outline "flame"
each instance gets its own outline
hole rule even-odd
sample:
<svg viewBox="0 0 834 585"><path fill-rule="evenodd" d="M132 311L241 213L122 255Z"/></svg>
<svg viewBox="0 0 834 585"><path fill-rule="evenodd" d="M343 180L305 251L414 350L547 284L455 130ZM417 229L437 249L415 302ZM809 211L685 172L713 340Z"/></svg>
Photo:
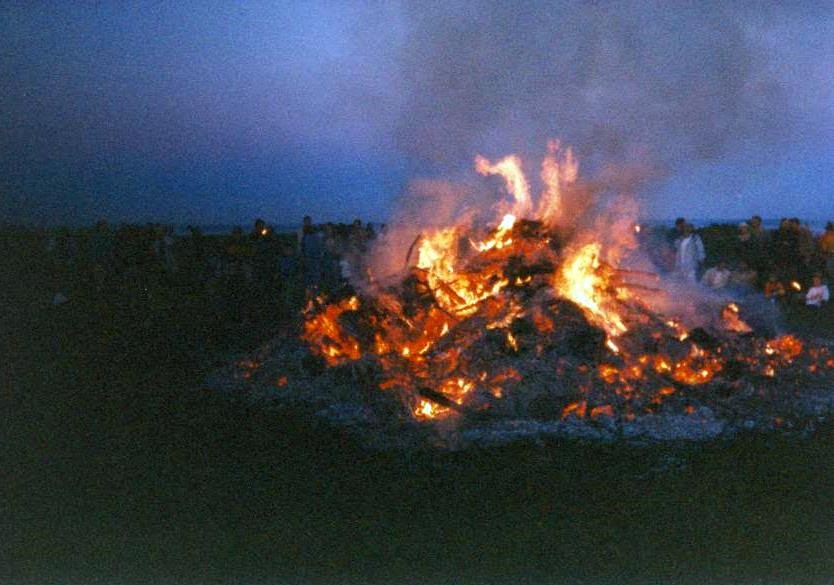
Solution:
<svg viewBox="0 0 834 585"><path fill-rule="evenodd" d="M479 154L475 160L475 167L477 172L482 175L499 175L504 178L507 191L515 198L511 213L514 216L530 216L531 206L530 188L523 172L520 158L514 155L508 156L493 164Z"/></svg>
<svg viewBox="0 0 834 585"><path fill-rule="evenodd" d="M500 250L514 243L511 237L512 230L516 221L516 216L510 214L506 214L497 228L494 235L490 239L480 242L473 242L474 248L480 252L485 252L494 249Z"/></svg>
<svg viewBox="0 0 834 585"><path fill-rule="evenodd" d="M319 312L312 314L314 304L312 300L307 308L308 318L305 322L302 337L316 351L325 358L328 365L337 365L349 360L358 360L361 356L360 343L353 337L345 333L339 323L339 318L346 312L359 310L360 305L359 300L355 295L338 303L328 304ZM318 304L324 304L323 299L317 299Z"/></svg>
<svg viewBox="0 0 834 585"><path fill-rule="evenodd" d="M462 377L456 377L445 380L441 385L439 391L442 395L457 404L462 404L465 398L472 390L475 386L474 382ZM437 418L446 416L452 413L452 410L447 406L438 405L422 397L413 411L415 417L425 419Z"/></svg>
<svg viewBox="0 0 834 585"><path fill-rule="evenodd" d="M612 405L600 405L602 406L597 406L592 409L590 414L591 418L598 418L602 416L614 417L614 411Z"/></svg>
<svg viewBox="0 0 834 585"><path fill-rule="evenodd" d="M563 409L562 413L561 418L564 419L572 415L578 418L585 418L587 410L587 401L583 400L569 404Z"/></svg>
<svg viewBox="0 0 834 585"><path fill-rule="evenodd" d="M803 342L795 336L787 334L789 335L784 335L768 342L766 347L774 352L779 354L785 359L789 361L798 357L803 352Z"/></svg>
<svg viewBox="0 0 834 585"><path fill-rule="evenodd" d="M710 382L723 368L722 360L714 356L709 352L701 348L694 344L692 344L689 355L685 358L677 362L672 366L671 371L672 378L681 383L689 385L700 385Z"/></svg>
<svg viewBox="0 0 834 585"><path fill-rule="evenodd" d="M433 403L425 399L421 399L414 411L415 416L419 419L422 418L429 418L427 419L436 418L440 413L440 408Z"/></svg>
<svg viewBox="0 0 834 585"><path fill-rule="evenodd" d="M509 331L507 331L506 336L507 342L510 347L516 352L519 350L517 341L514 335Z"/></svg>
<svg viewBox="0 0 834 585"><path fill-rule="evenodd" d="M729 331L740 333L748 333L752 331L752 328L739 317L740 309L736 303L729 303L723 308L721 315L724 323L724 327Z"/></svg>
<svg viewBox="0 0 834 585"><path fill-rule="evenodd" d="M460 272L455 268L459 258L457 251L459 234L457 228L448 228L433 232L422 240L418 255L417 267L426 272L429 286L437 300L444 309L458 316L466 316L477 312L479 302L500 292L510 282L504 278L498 278L500 271L478 273ZM506 229L514 220L505 219L501 225Z"/></svg>
<svg viewBox="0 0 834 585"><path fill-rule="evenodd" d="M581 247L564 263L562 271L556 278L555 286L560 293L588 311L591 321L599 325L611 336L618 336L626 332L627 328L618 314L608 306L610 297L610 285L600 268L599 256L601 249L601 243L594 242Z"/></svg>
<svg viewBox="0 0 834 585"><path fill-rule="evenodd" d="M523 380L524 367L509 367L506 361L556 359L555 363L537 363L557 377L576 377L576 390L587 399L577 400L562 408L561 418L611 416L627 421L651 407L686 408L687 392L708 392L710 382L722 379L730 355L752 371L771 376L799 359L805 348L798 338L788 335L765 342L748 336L721 337L716 344L695 344L680 317L650 311L642 301L642 291L661 297L665 292L646 283L658 275L624 268L641 226L634 221L633 202L617 201L592 232L564 225L578 168L571 152L553 141L540 167L544 191L535 206L519 157L509 156L494 163L479 155L474 164L479 174L501 176L513 203L502 202L492 224L475 226L467 221L423 230L409 253L408 286L385 287L372 280L364 290L361 303L357 296L329 302L320 296L308 302L301 336L329 367L366 358L374 363L374 380L380 389L398 395L407 413L420 420L442 419L475 410L516 403L512 393L535 385ZM593 365L565 354L565 327L576 326L563 321L560 300L572 301L591 325L605 332L606 362ZM721 330L742 333L751 331L738 304L730 302L720 310ZM805 376L834 368L834 357L820 352L811 363L800 363ZM732 344L751 349L749 355L739 355ZM281 376L276 385L285 386L287 377ZM251 367L242 376L251 376Z"/></svg>
<svg viewBox="0 0 834 585"><path fill-rule="evenodd" d="M541 179L546 188L542 194L537 216L547 225L555 225L563 218L563 191L575 183L578 176L578 164L570 148L566 149L562 158L558 158L560 142L552 139L548 144L548 155L542 160L541 171Z"/></svg>

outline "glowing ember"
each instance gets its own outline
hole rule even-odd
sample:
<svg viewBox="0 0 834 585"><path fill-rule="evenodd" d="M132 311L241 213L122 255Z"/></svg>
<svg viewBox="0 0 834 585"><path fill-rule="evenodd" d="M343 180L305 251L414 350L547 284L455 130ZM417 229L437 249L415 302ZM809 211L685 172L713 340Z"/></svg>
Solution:
<svg viewBox="0 0 834 585"><path fill-rule="evenodd" d="M792 335L784 335L769 342L766 349L779 354L786 360L790 361L798 357L803 352L803 345L802 341Z"/></svg>
<svg viewBox="0 0 834 585"><path fill-rule="evenodd" d="M564 419L570 416L575 416L579 418L585 418L587 409L587 401L579 401L568 405L563 409L562 414L562 418Z"/></svg>
<svg viewBox="0 0 834 585"><path fill-rule="evenodd" d="M360 345L356 339L345 333L339 321L341 315L349 311L357 311L360 307L358 298L354 296L338 303L325 305L321 312L313 312L315 302L311 301L306 310L309 316L304 325L303 337L315 351L324 356L329 365L337 365L347 360L355 360L361 357ZM323 304L323 299L317 299L318 304Z"/></svg>
<svg viewBox="0 0 834 585"><path fill-rule="evenodd" d="M721 316L724 322L724 325L727 330L738 333L750 333L753 329L739 317L740 309L736 303L728 303L722 311Z"/></svg>
<svg viewBox="0 0 834 585"><path fill-rule="evenodd" d="M518 349L518 344L516 339L514 335L509 331L507 331L506 336L508 345L515 351L517 352L519 348Z"/></svg>
<svg viewBox="0 0 834 585"><path fill-rule="evenodd" d="M590 414L591 418L598 418L603 416L614 417L614 412L612 405L601 405L593 408Z"/></svg>

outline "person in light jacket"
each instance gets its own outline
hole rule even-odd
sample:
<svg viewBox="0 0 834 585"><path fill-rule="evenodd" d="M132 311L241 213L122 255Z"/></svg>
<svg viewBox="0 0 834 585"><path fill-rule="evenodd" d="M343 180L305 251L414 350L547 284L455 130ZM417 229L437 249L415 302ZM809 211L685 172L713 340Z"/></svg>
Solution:
<svg viewBox="0 0 834 585"><path fill-rule="evenodd" d="M808 291L805 298L806 306L819 308L829 301L830 295L828 287L823 282L821 274L818 273L813 276L812 285Z"/></svg>
<svg viewBox="0 0 834 585"><path fill-rule="evenodd" d="M697 282L697 276L700 265L704 260L706 256L703 242L699 235L696 233L692 224L686 224L683 230L683 234L676 242L675 273L678 278L693 283Z"/></svg>

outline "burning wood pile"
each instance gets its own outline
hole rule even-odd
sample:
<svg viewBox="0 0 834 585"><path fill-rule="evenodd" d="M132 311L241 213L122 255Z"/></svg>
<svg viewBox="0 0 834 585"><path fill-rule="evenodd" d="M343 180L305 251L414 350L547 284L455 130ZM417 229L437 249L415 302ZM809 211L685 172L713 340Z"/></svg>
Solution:
<svg viewBox="0 0 834 585"><path fill-rule="evenodd" d="M577 197L577 166L569 150L562 155L554 142L541 167L544 190L535 209L519 158L510 156L493 164L479 156L475 167L481 175L498 175L513 203L505 203L491 229L470 221L422 230L402 256L402 267L391 276L379 279L372 264L363 279L338 297L315 297L308 303L301 336L310 354L283 366L281 393L297 383L301 394L340 395L331 401L330 412L340 404L358 404L366 421L398 421L414 426L456 428L476 438L488 431L504 436L544 432L604 437L705 438L736 430L801 426L826 415L834 402L834 358L824 346L811 347L793 335L776 336L746 323L745 306L726 300L704 302L697 316L690 310L697 300L675 298L677 289L638 261L633 202L618 198L615 205L569 217L570 197Z"/></svg>

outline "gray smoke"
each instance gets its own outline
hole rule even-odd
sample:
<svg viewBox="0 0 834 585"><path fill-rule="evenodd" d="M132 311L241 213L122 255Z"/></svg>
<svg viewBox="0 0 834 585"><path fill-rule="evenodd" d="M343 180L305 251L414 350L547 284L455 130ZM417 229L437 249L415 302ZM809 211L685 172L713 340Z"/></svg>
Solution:
<svg viewBox="0 0 834 585"><path fill-rule="evenodd" d="M474 152L495 156L511 152L540 156L547 137L558 137L574 147L584 164L639 162L659 170L671 168L684 159L714 159L740 144L763 141L773 143L788 139L805 113L792 101L791 80L780 52L784 43L802 45L804 32L831 25L831 12L818 4L792 3L791 8L752 2L668 2L662 1L608 2L428 2L421 0L405 6L406 39L401 66L405 112L397 128L400 147L418 158L454 168L469 162ZM794 38L786 38L784 22L791 23Z"/></svg>

